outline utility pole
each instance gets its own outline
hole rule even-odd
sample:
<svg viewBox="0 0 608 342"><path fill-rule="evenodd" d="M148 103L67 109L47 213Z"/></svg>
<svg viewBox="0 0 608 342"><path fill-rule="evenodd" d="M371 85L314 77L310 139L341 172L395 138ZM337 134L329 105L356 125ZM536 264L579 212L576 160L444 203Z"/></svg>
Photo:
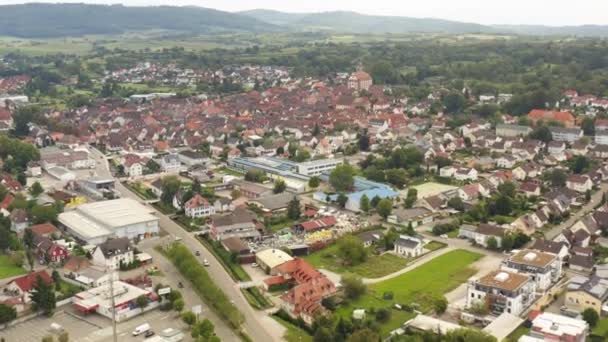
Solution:
<svg viewBox="0 0 608 342"><path fill-rule="evenodd" d="M110 274L110 291L111 301L112 319L113 339L114 342L118 342L117 335L116 325L115 308L115 303L113 286L114 278L114 273L113 270Z"/></svg>

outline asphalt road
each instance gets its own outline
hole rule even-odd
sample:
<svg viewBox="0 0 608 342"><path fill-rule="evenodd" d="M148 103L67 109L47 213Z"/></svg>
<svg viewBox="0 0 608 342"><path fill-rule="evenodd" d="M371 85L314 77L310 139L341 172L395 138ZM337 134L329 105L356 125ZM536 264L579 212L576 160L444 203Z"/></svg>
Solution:
<svg viewBox="0 0 608 342"><path fill-rule="evenodd" d="M216 283L232 301L235 306L243 313L245 320L243 327L244 332L248 335L255 341L282 341L284 329L279 323L262 312L255 311L248 303L230 276L208 250L191 234L186 231L167 216L157 211L156 214L159 217L161 229L171 235L181 238L181 242L185 245L192 251L200 251L201 255L199 260L202 264L203 259L207 259L210 265L207 270ZM96 169L98 176L107 177L113 177L110 173L107 161L101 152L90 147L91 152L94 156L98 163ZM116 182L115 188L124 198L131 198L143 203L143 200L123 186L120 182Z"/></svg>

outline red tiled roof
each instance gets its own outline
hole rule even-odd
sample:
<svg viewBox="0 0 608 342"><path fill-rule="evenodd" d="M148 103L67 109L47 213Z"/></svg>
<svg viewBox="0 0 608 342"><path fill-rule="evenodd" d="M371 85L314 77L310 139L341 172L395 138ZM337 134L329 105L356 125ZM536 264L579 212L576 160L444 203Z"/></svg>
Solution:
<svg viewBox="0 0 608 342"><path fill-rule="evenodd" d="M207 199L203 197L199 194L196 194L195 196L186 202L185 207L190 209L194 208L205 207L209 207L209 203Z"/></svg>
<svg viewBox="0 0 608 342"><path fill-rule="evenodd" d="M322 310L321 301L322 299L335 293L336 289L334 284L327 277L322 276L313 279L313 280L300 284L291 289L289 292L282 296L282 299L293 305L293 312L297 315L304 313L311 316Z"/></svg>
<svg viewBox="0 0 608 342"><path fill-rule="evenodd" d="M41 235L53 234L54 233L58 231L57 227L50 223L42 223L44 224L39 224L31 226L30 228L34 234Z"/></svg>
<svg viewBox="0 0 608 342"><path fill-rule="evenodd" d="M281 284L287 283L289 280L281 276L277 276L273 277L270 277L264 280L264 282L267 286L271 286Z"/></svg>
<svg viewBox="0 0 608 342"><path fill-rule="evenodd" d="M316 230L330 227L335 225L337 222L336 218L332 216L328 217L322 218L321 219L312 221L308 221L300 224L301 227L306 231Z"/></svg>
<svg viewBox="0 0 608 342"><path fill-rule="evenodd" d="M550 111L546 110L534 109L528 115L529 119L540 120L553 120L563 122L574 122L574 116L569 112Z"/></svg>
<svg viewBox="0 0 608 342"><path fill-rule="evenodd" d="M7 110L3 108L0 108L0 121L10 121L12 118L11 113Z"/></svg>
<svg viewBox="0 0 608 342"><path fill-rule="evenodd" d="M14 200L14 196L10 194L7 194L0 204L0 209L7 209L13 201Z"/></svg>
<svg viewBox="0 0 608 342"><path fill-rule="evenodd" d="M52 284L53 283L52 279L46 271L42 270L37 272L30 273L22 277L14 279L13 282L24 292L29 292L33 289L38 278L39 275L42 280L48 284Z"/></svg>

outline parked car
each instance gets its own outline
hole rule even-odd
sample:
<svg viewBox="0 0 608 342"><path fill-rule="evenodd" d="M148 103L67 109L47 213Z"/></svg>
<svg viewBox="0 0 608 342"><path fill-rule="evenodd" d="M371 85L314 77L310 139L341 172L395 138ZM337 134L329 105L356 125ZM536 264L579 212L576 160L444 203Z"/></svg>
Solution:
<svg viewBox="0 0 608 342"><path fill-rule="evenodd" d="M203 264L206 268L207 267L211 265L210 264L207 259L204 259Z"/></svg>
<svg viewBox="0 0 608 342"><path fill-rule="evenodd" d="M153 330L149 330L145 333L144 337L146 337L147 338L152 336L156 334L155 333Z"/></svg>

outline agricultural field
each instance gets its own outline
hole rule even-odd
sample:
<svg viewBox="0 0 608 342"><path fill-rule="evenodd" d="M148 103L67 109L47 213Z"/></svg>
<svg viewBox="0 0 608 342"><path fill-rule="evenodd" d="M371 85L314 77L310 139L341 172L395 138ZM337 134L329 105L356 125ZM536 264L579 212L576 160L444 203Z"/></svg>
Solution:
<svg viewBox="0 0 608 342"><path fill-rule="evenodd" d="M477 271L469 266L483 256L466 250L454 250L430 261L411 271L391 279L368 286L366 294L354 301L337 309L337 313L344 317L350 317L354 309L369 309L393 308L390 320L380 325L383 336L388 335L393 330L401 326L404 322L413 317L414 313L394 309L394 304L417 304L419 310L423 312L431 312L433 300L452 290L464 282ZM383 299L389 297L393 299Z"/></svg>

